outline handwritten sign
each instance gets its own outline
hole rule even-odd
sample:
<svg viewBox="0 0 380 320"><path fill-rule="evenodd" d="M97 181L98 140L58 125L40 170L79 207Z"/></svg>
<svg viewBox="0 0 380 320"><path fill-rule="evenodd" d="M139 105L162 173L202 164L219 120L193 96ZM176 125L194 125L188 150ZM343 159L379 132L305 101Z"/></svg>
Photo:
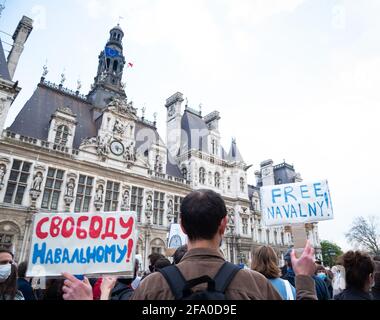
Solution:
<svg viewBox="0 0 380 320"><path fill-rule="evenodd" d="M69 272L76 275L107 274L120 273L124 275L129 275L133 274L135 249L137 240L136 219L135 212L72 213L37 213L34 218L31 246L27 276L30 277L59 276L64 272Z"/></svg>
<svg viewBox="0 0 380 320"><path fill-rule="evenodd" d="M260 188L261 198L261 205L262 213L265 224L269 226L276 225L288 225L313 222L318 221L333 219L333 209L327 180L310 183L299 183L265 186Z"/></svg>
<svg viewBox="0 0 380 320"><path fill-rule="evenodd" d="M168 248L175 248L175 249L187 243L187 235L183 233L182 228L181 230L180 224L173 224L175 223L171 224L170 229L168 243Z"/></svg>

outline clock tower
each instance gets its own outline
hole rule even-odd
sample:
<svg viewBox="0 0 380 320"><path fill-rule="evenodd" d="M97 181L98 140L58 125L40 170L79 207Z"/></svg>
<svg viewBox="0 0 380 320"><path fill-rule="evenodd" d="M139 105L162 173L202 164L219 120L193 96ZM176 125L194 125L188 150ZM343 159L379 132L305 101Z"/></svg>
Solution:
<svg viewBox="0 0 380 320"><path fill-rule="evenodd" d="M180 148L181 138L181 123L182 113L181 107L183 100L183 93L178 92L173 95L167 99L165 107L167 108L167 146L170 153L173 157L177 156Z"/></svg>
<svg viewBox="0 0 380 320"><path fill-rule="evenodd" d="M116 97L121 99L126 98L126 95L122 81L123 72L126 61L123 52L123 46L122 42L124 35L123 31L118 24L118 25L110 30L110 37L104 49L99 56L98 71L88 96L89 101L96 106L102 108L106 107L111 97Z"/></svg>

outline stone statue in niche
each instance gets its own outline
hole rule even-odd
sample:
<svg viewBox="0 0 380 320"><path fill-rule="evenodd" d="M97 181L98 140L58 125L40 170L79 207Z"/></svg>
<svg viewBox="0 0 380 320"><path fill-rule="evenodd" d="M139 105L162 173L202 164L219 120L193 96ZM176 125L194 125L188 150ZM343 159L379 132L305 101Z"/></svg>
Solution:
<svg viewBox="0 0 380 320"><path fill-rule="evenodd" d="M70 179L66 185L66 196L70 197L74 197L74 193L75 183L74 179Z"/></svg>
<svg viewBox="0 0 380 320"><path fill-rule="evenodd" d="M97 145L98 143L97 151L98 155L103 157L107 155L109 153L108 148L107 138L103 136L102 137L98 136L97 139Z"/></svg>
<svg viewBox="0 0 380 320"><path fill-rule="evenodd" d="M146 211L152 211L152 197L150 194L147 198L146 203Z"/></svg>
<svg viewBox="0 0 380 320"><path fill-rule="evenodd" d="M39 191L41 191L41 187L43 179L42 173L41 172L37 172L37 173L34 178L32 188L32 190Z"/></svg>
<svg viewBox="0 0 380 320"><path fill-rule="evenodd" d="M3 164L1 164L0 167L0 191L3 184L4 177L6 173L6 166Z"/></svg>
<svg viewBox="0 0 380 320"><path fill-rule="evenodd" d="M96 195L95 200L97 202L103 202L103 185L99 185L96 191Z"/></svg>
<svg viewBox="0 0 380 320"><path fill-rule="evenodd" d="M123 124L118 120L117 119L114 125L113 132L116 133L120 134L124 134L125 130L125 128Z"/></svg>
<svg viewBox="0 0 380 320"><path fill-rule="evenodd" d="M125 151L124 156L125 160L130 161L134 161L136 160L135 155L135 151L133 145L133 143L130 144L132 145L127 146Z"/></svg>
<svg viewBox="0 0 380 320"><path fill-rule="evenodd" d="M129 208L129 191L127 190L125 190L122 197L123 201L122 199L122 208L127 209Z"/></svg>
<svg viewBox="0 0 380 320"><path fill-rule="evenodd" d="M167 214L169 215L173 215L173 201L171 200L169 200L168 205L168 209Z"/></svg>

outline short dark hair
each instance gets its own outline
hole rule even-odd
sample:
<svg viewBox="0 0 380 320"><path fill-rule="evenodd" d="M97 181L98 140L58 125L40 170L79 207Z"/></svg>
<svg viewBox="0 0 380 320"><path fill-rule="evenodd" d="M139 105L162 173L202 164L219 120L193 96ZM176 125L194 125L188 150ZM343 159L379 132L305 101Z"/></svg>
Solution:
<svg viewBox="0 0 380 320"><path fill-rule="evenodd" d="M27 261L25 261L21 262L18 266L18 277L21 278L25 278L26 276L27 269L28 263Z"/></svg>
<svg viewBox="0 0 380 320"><path fill-rule="evenodd" d="M345 269L346 273L346 281L347 287L351 287L362 291L370 274L374 272L374 267L375 269L374 263L369 255L365 253L358 251L353 251L351 250L347 252L340 258Z"/></svg>
<svg viewBox="0 0 380 320"><path fill-rule="evenodd" d="M157 271L161 269L171 265L170 261L166 258L161 258L159 259L158 259L154 265L154 270Z"/></svg>
<svg viewBox="0 0 380 320"><path fill-rule="evenodd" d="M181 260L188 250L187 244L186 244L177 248L172 257L173 257L173 262L174 264L178 264Z"/></svg>
<svg viewBox="0 0 380 320"><path fill-rule="evenodd" d="M0 253L7 253L11 255L13 260L14 256L13 252L6 248L2 247L0 247Z"/></svg>
<svg viewBox="0 0 380 320"><path fill-rule="evenodd" d="M181 204L180 213L182 225L190 241L202 239L205 240L211 240L216 234L221 221L225 217L227 213L226 207L223 199L219 194L211 190L201 189L202 190L193 191L185 197Z"/></svg>
<svg viewBox="0 0 380 320"><path fill-rule="evenodd" d="M163 258L165 258L162 254L154 252L155 253L151 253L148 257L149 261L150 261L150 265L154 266L154 265L158 259Z"/></svg>

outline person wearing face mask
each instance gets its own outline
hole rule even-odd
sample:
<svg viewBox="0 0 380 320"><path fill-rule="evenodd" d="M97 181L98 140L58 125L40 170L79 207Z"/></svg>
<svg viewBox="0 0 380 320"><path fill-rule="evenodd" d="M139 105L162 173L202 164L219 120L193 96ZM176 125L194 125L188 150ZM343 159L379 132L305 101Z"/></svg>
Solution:
<svg viewBox="0 0 380 320"><path fill-rule="evenodd" d="M341 257L342 263L345 269L346 275L346 289L339 294L334 296L334 300L373 300L370 291L374 283L374 273L375 267L373 261L369 255L360 251L352 251L350 250Z"/></svg>
<svg viewBox="0 0 380 320"><path fill-rule="evenodd" d="M331 298L333 295L333 291L332 282L328 276L327 274L327 270L321 265L317 265L316 272L316 276L323 281L326 285L328 289Z"/></svg>
<svg viewBox="0 0 380 320"><path fill-rule="evenodd" d="M0 300L25 300L21 292L17 290L17 268L13 261L14 257L13 253L7 249L3 248L0 248Z"/></svg>

